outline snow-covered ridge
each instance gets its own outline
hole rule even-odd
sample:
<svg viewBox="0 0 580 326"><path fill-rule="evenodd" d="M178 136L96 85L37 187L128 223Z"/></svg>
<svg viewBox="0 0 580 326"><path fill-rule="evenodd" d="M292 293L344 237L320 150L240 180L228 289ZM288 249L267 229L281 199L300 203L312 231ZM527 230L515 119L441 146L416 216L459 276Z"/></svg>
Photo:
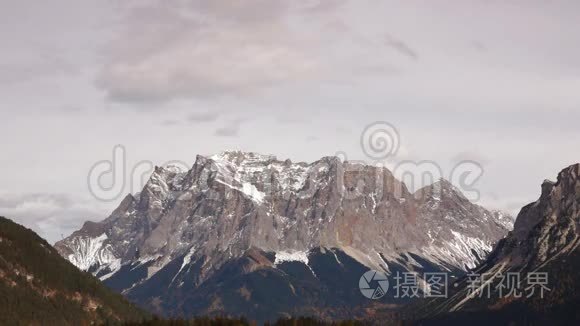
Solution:
<svg viewBox="0 0 580 326"><path fill-rule="evenodd" d="M257 202L262 202L265 195L263 191L259 190L260 185L269 185L271 182L271 177L274 175L278 185L282 191L298 191L303 188L308 177L311 171L312 166L303 162L297 163L293 163L289 161L278 161L276 157L272 155L263 155L249 152L231 151L216 154L210 157L216 170L218 171L222 179L221 182L230 187L241 191Z"/></svg>
<svg viewBox="0 0 580 326"><path fill-rule="evenodd" d="M213 155L209 157L211 159L215 161L221 161L230 162L234 164L241 164L262 163L270 161L274 161L278 159L275 155L265 154L261 154L253 152L248 152L238 151L232 150L234 151L224 151Z"/></svg>
<svg viewBox="0 0 580 326"><path fill-rule="evenodd" d="M492 249L492 244L486 242L481 239L467 236L455 231L451 230L453 238L440 244L433 244L421 249L423 256L439 262L449 263L455 266L465 266L470 269L475 268L478 263L477 258L473 255L472 250L476 252L480 259L482 259L487 256Z"/></svg>
<svg viewBox="0 0 580 326"><path fill-rule="evenodd" d="M70 262L78 268L84 271L88 271L92 267L97 266L99 270L110 269L111 274L117 271L120 267L121 260L114 255L110 245L105 244L105 242L108 238L106 234L104 233L99 236L93 238L86 236L82 236L73 238L68 247L74 252L67 257Z"/></svg>
<svg viewBox="0 0 580 326"><path fill-rule="evenodd" d="M250 246L275 253L274 266L289 261L309 264L308 250L320 247L338 248L370 268L381 268L384 259L395 258L406 252L462 269L473 266L477 259L472 250L482 259L491 248L491 244L484 241L495 241L501 234L498 223L493 223L494 215L460 198L460 193L442 181L427 190L425 201L416 199L407 191L398 199L385 184L399 182L388 174L381 174L386 179L375 182L375 167L363 168L345 176L345 183L356 182L359 177L365 181L365 187L355 188L359 196L343 201L338 174L352 167L336 158L326 157L312 163L281 161L274 156L242 152L226 152L209 157L199 156L191 170L185 172L177 166L157 167L138 196L128 198L104 223L62 241L60 252L81 269L90 271L101 277L107 277L119 269L121 264L133 266L146 265L147 275L145 281L175 259L181 258L179 271L173 277L178 285L194 262L200 262L203 278L229 260L241 256ZM407 227L414 208L418 213L414 216L417 227ZM318 195L303 196L306 192ZM216 192L220 200L213 200ZM480 228L488 224L494 227Z"/></svg>

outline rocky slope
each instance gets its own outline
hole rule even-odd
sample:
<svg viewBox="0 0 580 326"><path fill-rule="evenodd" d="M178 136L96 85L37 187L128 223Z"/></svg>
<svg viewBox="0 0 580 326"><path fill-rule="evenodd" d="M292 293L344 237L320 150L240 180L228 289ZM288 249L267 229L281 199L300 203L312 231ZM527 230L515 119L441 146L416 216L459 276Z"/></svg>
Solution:
<svg viewBox="0 0 580 326"><path fill-rule="evenodd" d="M120 295L108 289L91 275L80 271L59 255L56 250L32 231L0 216L0 324L5 325L92 325L96 323L116 322L133 320L137 321L148 316L128 302Z"/></svg>
<svg viewBox="0 0 580 326"><path fill-rule="evenodd" d="M466 280L459 281L459 289L448 299L431 301L422 308L430 324L457 322L462 323L477 317L482 322L523 323L578 324L580 317L577 307L580 302L580 276L577 271L580 265L580 163L563 169L559 174L556 182L545 180L542 185L540 199L522 208L518 215L512 232L498 244L487 260L476 269L477 274L488 274L489 283L488 287L480 286L476 289L467 287ZM503 276L509 273L519 273L521 280L517 287L521 296L501 296L498 287ZM544 296L535 293L529 297L525 290L529 285L529 272L547 273L548 281ZM486 292L490 289L490 295L479 296L479 292Z"/></svg>
<svg viewBox="0 0 580 326"><path fill-rule="evenodd" d="M386 169L340 161L337 157L326 157L313 163L294 163L289 160L281 161L272 156L240 152L225 152L211 157L198 156L190 171L181 171L173 167L157 167L140 193L127 196L108 218L98 223L88 222L78 231L55 245L61 254L80 268L91 272L138 302L168 314L229 310L221 304L202 310L192 308L171 310L158 302L182 302L186 299L177 295L179 288L187 286L199 292L234 261L257 260L249 253L259 253L258 262L250 265L238 264L237 274L247 275L260 270L269 270L275 273L283 262L296 262L316 275L312 265L316 251L344 255L360 266L384 271L437 269L459 273L473 267L490 252L494 243L505 235L511 225L511 217L488 211L470 202L447 181L441 180L413 194ZM174 289L163 294L157 289L161 286ZM317 288L324 288L324 282L318 279Z"/></svg>

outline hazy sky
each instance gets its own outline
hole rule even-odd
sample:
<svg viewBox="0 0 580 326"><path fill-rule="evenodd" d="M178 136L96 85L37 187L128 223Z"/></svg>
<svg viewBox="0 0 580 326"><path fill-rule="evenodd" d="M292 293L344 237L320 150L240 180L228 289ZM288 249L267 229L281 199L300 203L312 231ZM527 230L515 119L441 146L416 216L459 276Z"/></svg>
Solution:
<svg viewBox="0 0 580 326"><path fill-rule="evenodd" d="M0 0L0 213L27 225L52 242L78 228L86 220L102 220L118 203L92 199L87 187L87 171L98 161L111 159L114 145L124 145L129 167L144 159L159 164L175 159L192 164L196 154L211 154L230 148L274 154L283 159L310 161L343 152L350 159L365 159L359 144L361 130L375 121L387 121L398 128L401 146L396 160L434 160L447 172L460 159L480 161L485 171L477 185L481 192L480 204L516 213L520 206L537 198L543 178L553 179L564 166L580 161L580 1L356 1L340 0L318 1L225 0L199 1L54 0L50 1Z"/></svg>

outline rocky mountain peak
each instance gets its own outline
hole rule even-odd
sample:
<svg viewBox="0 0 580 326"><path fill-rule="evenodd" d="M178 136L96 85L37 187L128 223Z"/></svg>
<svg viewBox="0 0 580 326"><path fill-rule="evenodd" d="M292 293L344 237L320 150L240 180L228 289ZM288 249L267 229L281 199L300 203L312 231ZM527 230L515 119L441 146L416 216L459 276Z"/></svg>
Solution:
<svg viewBox="0 0 580 326"><path fill-rule="evenodd" d="M539 200L538 198L539 201L544 200L549 196L555 184L556 183L550 180L546 179L542 182L541 187L541 194Z"/></svg>
<svg viewBox="0 0 580 326"><path fill-rule="evenodd" d="M577 197L580 193L578 186L580 170L580 163L572 165L565 169L561 171L558 175L557 181L554 185L554 187L559 188L563 193L570 194L575 194Z"/></svg>
<svg viewBox="0 0 580 326"><path fill-rule="evenodd" d="M236 150L231 150L229 151L224 151L218 154L210 156L210 159L217 161L225 161L229 162L233 164L266 164L273 161L277 161L276 155L266 155L254 152L247 152Z"/></svg>
<svg viewBox="0 0 580 326"><path fill-rule="evenodd" d="M571 297L577 296L577 270L580 245L580 164L574 164L562 170L558 175L556 182L545 180L541 185L541 194L537 200L523 207L517 217L512 232L502 239L484 262L476 268L478 274L487 276L491 283L490 288L497 292L497 283L508 273L516 273L522 277L524 283L526 275L531 272L545 272L549 274L551 291L546 297L512 297L499 299L493 294L486 299L471 294L472 290L464 284L451 296L447 299L426 304L436 313L440 312L472 309L486 305L494 310L511 304L514 311L521 311L522 302L534 302L532 309L540 307L543 312L555 303L560 302L566 297L562 294L568 292ZM577 299L571 305L577 306Z"/></svg>
<svg viewBox="0 0 580 326"><path fill-rule="evenodd" d="M445 198L458 198L462 199L467 200L461 191L450 182L444 178L440 178L440 179L418 190L414 194L414 198L421 200L432 200L439 201Z"/></svg>
<svg viewBox="0 0 580 326"><path fill-rule="evenodd" d="M443 270L458 271L473 267L507 231L506 227L490 212L462 197L459 190L442 180L422 190L430 199L425 201L417 200L387 169L341 161L336 157L325 157L313 163L282 161L271 155L234 151L228 151L210 157L198 156L192 168L187 172L168 167L157 167L139 195L127 196L111 216L98 224L103 232L96 234L84 232L77 233L55 244L60 253L76 265L104 279L118 279L126 269L146 268L133 283L122 285L125 290L135 284L145 284L161 271L171 269L174 278L185 277L172 269L178 263L181 271L194 267L199 270L194 282L201 284L229 261L246 255L251 248L271 254L274 262L289 257L299 257L307 265L309 253L318 248L337 248L365 266L390 272L398 268L415 268L400 260L413 255Z"/></svg>

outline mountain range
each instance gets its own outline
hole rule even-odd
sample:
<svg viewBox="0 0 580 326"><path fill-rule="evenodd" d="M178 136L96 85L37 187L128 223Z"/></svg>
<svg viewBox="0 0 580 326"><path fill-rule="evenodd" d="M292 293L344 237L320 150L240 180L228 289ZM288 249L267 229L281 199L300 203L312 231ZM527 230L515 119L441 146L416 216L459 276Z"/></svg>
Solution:
<svg viewBox="0 0 580 326"><path fill-rule="evenodd" d="M481 263L512 227L513 219L508 215L486 209L469 201L451 183L442 179L412 193L385 168L342 161L335 157L326 157L311 163L278 160L275 156L230 150L210 157L198 156L190 170L183 171L174 166L156 167L140 193L127 195L109 217L99 222L86 222L81 229L54 245L59 253L80 269L89 272L142 307L165 316L224 315L244 315L252 319L267 320L290 315L311 315L324 318L350 318L369 315L379 303L369 302L358 290L359 277L370 268L390 274L401 271L443 271L457 279ZM392 309L405 302L388 296L379 304Z"/></svg>

